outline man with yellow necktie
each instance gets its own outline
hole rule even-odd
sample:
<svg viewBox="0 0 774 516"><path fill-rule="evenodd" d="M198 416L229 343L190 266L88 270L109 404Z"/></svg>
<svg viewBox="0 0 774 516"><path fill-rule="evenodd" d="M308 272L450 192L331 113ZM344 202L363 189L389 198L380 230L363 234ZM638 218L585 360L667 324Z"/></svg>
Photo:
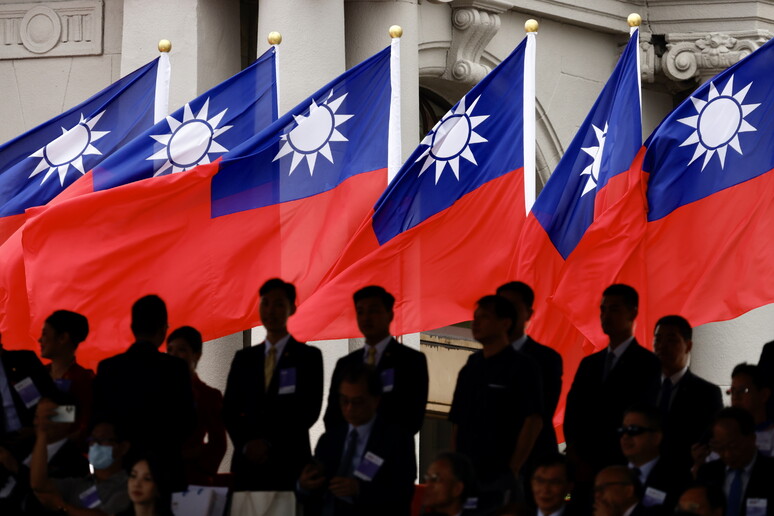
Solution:
<svg viewBox="0 0 774 516"><path fill-rule="evenodd" d="M270 279L261 288L259 310L261 321L267 332L266 340L261 344L237 352L232 363L225 392L223 414L225 425L234 444L234 453L231 470L234 474L235 490L293 490L301 470L311 457L311 452L308 431L319 415L322 401L323 377L321 350L296 341L288 332L287 321L295 311L296 291L294 286L279 279Z"/></svg>

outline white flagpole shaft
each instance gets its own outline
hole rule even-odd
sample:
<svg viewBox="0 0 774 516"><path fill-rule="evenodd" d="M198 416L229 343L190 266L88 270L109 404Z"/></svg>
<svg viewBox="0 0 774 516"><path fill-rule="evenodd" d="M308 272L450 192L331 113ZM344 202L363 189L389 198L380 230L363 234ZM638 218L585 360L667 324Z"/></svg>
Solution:
<svg viewBox="0 0 774 516"><path fill-rule="evenodd" d="M154 117L154 124L159 122L165 118L169 113L169 96L171 73L171 67L169 57L169 52L160 52L160 56L157 71L155 94Z"/></svg>
<svg viewBox="0 0 774 516"><path fill-rule="evenodd" d="M637 37L637 50L636 55L637 67L636 65L637 70L638 90L640 106L640 113L642 110L642 104L641 81L641 58L639 46L639 25L634 27L630 27L630 37Z"/></svg>
<svg viewBox="0 0 774 516"><path fill-rule="evenodd" d="M527 38L524 65L523 110L523 144L524 166L524 184L525 212L529 213L535 201L536 181L536 170L535 145L536 131L535 86L536 40L536 32L527 32Z"/></svg>
<svg viewBox="0 0 774 516"><path fill-rule="evenodd" d="M391 41L390 76L391 91L390 102L390 109L388 127L388 184L392 181L399 171L402 161L401 126L401 88L400 65L400 37L393 37Z"/></svg>
<svg viewBox="0 0 774 516"><path fill-rule="evenodd" d="M277 116L280 117L280 54L279 45L274 44L276 45L272 45L275 51L274 62L275 60L275 76L276 90L275 92L277 108Z"/></svg>

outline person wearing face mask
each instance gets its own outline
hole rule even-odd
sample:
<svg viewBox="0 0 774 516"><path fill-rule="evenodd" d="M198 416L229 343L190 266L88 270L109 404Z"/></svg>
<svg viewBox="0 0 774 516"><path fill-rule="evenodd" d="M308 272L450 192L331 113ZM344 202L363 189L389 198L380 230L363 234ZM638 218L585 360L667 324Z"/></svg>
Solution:
<svg viewBox="0 0 774 516"><path fill-rule="evenodd" d="M101 422L94 427L89 438L90 443L88 457L93 470L93 475L58 479L49 478L47 468L47 448L42 440L38 440L33 450L30 466L30 482L33 492L44 507L65 514L79 516L101 516L109 514L115 514L128 508L130 504L127 488L128 477L122 463L131 445L122 436L117 426L108 422ZM46 426L44 421L49 420L56 407L51 401L42 400L38 410L37 427Z"/></svg>

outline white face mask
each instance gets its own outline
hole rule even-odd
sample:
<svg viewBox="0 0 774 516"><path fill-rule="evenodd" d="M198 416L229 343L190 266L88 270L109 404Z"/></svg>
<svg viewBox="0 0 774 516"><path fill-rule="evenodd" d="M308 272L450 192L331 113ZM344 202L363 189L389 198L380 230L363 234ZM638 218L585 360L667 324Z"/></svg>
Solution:
<svg viewBox="0 0 774 516"><path fill-rule="evenodd" d="M89 448L88 455L88 459L94 468L95 469L105 469L111 466L114 462L113 453L113 447L99 444L92 444Z"/></svg>

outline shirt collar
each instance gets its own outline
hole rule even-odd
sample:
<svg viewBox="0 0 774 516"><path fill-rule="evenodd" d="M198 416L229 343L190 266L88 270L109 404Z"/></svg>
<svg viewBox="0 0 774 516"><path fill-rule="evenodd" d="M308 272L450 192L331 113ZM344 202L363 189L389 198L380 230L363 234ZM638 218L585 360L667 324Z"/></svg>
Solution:
<svg viewBox="0 0 774 516"><path fill-rule="evenodd" d="M352 424L348 424L348 429L347 436L353 429L357 429L358 435L358 440L367 439L370 434L372 428L376 418L376 414L371 420L364 424L356 427Z"/></svg>
<svg viewBox="0 0 774 516"><path fill-rule="evenodd" d="M639 466L637 466L631 462L629 462L628 466L631 470L631 468L635 468L639 469L640 473L640 479L643 484L646 481L650 473L655 466L658 461L660 457L656 457L650 461Z"/></svg>
<svg viewBox="0 0 774 516"><path fill-rule="evenodd" d="M622 516L630 516L631 514L637 506L638 504L636 503L634 504L626 510Z"/></svg>
<svg viewBox="0 0 774 516"><path fill-rule="evenodd" d="M391 335L374 345L375 351L375 364L378 364L386 348L392 339L393 338ZM368 361L368 352L369 344L366 344L364 348L364 362Z"/></svg>
<svg viewBox="0 0 774 516"><path fill-rule="evenodd" d="M563 506L558 510L549 514L547 514L543 513L539 508L537 511L537 516L563 516L563 515L565 511L565 505L561 505Z"/></svg>
<svg viewBox="0 0 774 516"><path fill-rule="evenodd" d="M684 376L688 370L688 364L685 367L677 372L671 376L669 378L673 386L677 384ZM661 379L662 384L667 377L662 374Z"/></svg>
<svg viewBox="0 0 774 516"><path fill-rule="evenodd" d="M609 353L611 351L614 355L616 360L618 360L634 340L634 336L631 336L613 350L609 345L607 349Z"/></svg>
<svg viewBox="0 0 774 516"><path fill-rule="evenodd" d="M758 452L756 451L752 460L743 468L743 472L745 476L749 476L758 456ZM733 470L727 466L726 466L725 470L727 474Z"/></svg>
<svg viewBox="0 0 774 516"><path fill-rule="evenodd" d="M276 348L276 357L278 361L280 356L281 358L285 346L289 340L291 334L288 334L283 337L276 343L272 343L267 339L265 340L266 344L265 350L265 356L267 356L271 347Z"/></svg>
<svg viewBox="0 0 774 516"><path fill-rule="evenodd" d="M513 348L517 351L521 351L529 336L525 333L524 335L512 342L512 344Z"/></svg>

